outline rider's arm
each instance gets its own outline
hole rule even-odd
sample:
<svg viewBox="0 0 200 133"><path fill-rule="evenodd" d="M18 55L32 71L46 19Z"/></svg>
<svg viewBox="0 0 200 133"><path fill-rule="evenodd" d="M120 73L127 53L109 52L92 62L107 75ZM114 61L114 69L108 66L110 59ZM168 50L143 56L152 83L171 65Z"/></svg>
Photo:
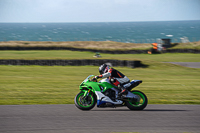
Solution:
<svg viewBox="0 0 200 133"><path fill-rule="evenodd" d="M97 76L97 78L106 78L111 76L111 74L112 73L108 72L106 73L105 73L101 75Z"/></svg>

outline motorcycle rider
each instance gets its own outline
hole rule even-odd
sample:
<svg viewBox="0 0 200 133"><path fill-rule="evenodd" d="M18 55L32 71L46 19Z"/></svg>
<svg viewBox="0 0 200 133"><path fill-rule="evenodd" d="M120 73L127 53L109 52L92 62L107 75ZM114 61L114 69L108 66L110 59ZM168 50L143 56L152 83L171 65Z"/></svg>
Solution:
<svg viewBox="0 0 200 133"><path fill-rule="evenodd" d="M99 67L99 71L100 75L99 76L95 76L96 79L101 78L109 78L110 82L114 85L118 87L120 92L118 95L118 99L119 98L124 94L126 94L129 92L125 89L131 85L130 82L129 78L127 77L123 74L117 70L113 68L110 68L108 65L104 64Z"/></svg>

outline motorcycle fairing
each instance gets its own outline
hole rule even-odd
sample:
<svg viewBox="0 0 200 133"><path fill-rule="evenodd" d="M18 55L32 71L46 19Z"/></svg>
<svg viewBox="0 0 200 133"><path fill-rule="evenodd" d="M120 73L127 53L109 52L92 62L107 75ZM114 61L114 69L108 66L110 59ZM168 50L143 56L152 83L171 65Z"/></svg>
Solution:
<svg viewBox="0 0 200 133"><path fill-rule="evenodd" d="M97 107L98 107L103 104L107 103L115 105L121 104L124 102L120 100L113 101L107 96L102 93L103 92L104 92L108 89L116 88L116 86L113 86L110 82L108 78L102 79L102 80L98 82L100 83L96 82L90 82L89 78L93 76L93 75L88 76L82 83L81 82L80 89L86 93L83 95L86 95L88 91L86 90L91 90L96 93L97 99ZM128 94L124 97L127 98L136 98L136 95L135 95L130 92L128 92ZM133 80L129 83L131 83L131 85L140 81L138 80ZM101 90L101 87L103 87L103 90ZM133 86L129 86L131 87Z"/></svg>
<svg viewBox="0 0 200 133"><path fill-rule="evenodd" d="M98 91L95 91L95 93L97 97L97 107L98 107L103 104L106 103L110 103L114 105L118 104L122 104L124 102L120 100L116 100L116 102L112 101L109 97L104 95L104 94Z"/></svg>
<svg viewBox="0 0 200 133"><path fill-rule="evenodd" d="M129 86L127 87L125 88L130 91L132 89L137 86L141 83L142 83L142 80L132 80L129 84L131 85L126 84ZM125 86L126 86L126 85L125 84Z"/></svg>

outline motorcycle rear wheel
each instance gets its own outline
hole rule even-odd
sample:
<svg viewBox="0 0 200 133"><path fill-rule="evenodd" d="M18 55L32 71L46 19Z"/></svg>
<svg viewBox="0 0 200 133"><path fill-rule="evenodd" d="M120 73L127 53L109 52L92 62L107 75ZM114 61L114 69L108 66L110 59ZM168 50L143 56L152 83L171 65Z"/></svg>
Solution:
<svg viewBox="0 0 200 133"><path fill-rule="evenodd" d="M147 106L148 100L146 96L143 92L136 90L130 92L138 96L139 96L140 100L139 98L139 101L136 102L131 99L128 99L128 101L126 101L126 106L131 110L142 110Z"/></svg>
<svg viewBox="0 0 200 133"><path fill-rule="evenodd" d="M96 99L95 99L94 95L90 94L85 98L84 96L84 92L82 91L80 92L76 95L76 96L74 100L75 104L76 107L82 110L90 110L94 107L96 103Z"/></svg>

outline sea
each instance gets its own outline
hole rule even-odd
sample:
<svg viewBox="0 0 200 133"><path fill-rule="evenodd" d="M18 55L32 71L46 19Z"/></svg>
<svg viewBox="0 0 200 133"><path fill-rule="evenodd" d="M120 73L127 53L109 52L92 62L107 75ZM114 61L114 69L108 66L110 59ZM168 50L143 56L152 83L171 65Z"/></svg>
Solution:
<svg viewBox="0 0 200 133"><path fill-rule="evenodd" d="M112 41L130 43L152 43L158 41L162 39L171 39L171 42L193 42L200 41L200 20L195 20L191 21L162 21L140 22L99 22L77 23L0 23L0 41L53 41L57 42L64 41Z"/></svg>

